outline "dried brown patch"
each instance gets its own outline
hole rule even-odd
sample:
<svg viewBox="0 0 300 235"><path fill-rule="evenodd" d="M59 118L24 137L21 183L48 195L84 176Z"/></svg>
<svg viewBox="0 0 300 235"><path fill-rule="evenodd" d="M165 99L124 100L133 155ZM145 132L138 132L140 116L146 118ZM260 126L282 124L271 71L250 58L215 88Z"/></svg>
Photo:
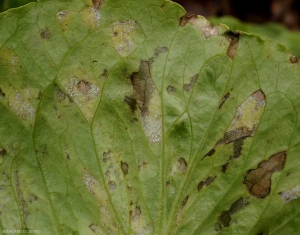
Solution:
<svg viewBox="0 0 300 235"><path fill-rule="evenodd" d="M248 172L244 179L244 183L247 187L249 191L252 195L260 198L264 198L270 194L271 184L271 178L272 174L276 171L280 171L283 169L286 159L286 152L282 151L271 156L268 161L263 161L259 164L257 168L249 171Z"/></svg>
<svg viewBox="0 0 300 235"><path fill-rule="evenodd" d="M88 95L88 93L91 89L91 84L89 82L82 80L81 80L77 83L77 87L78 91L84 95Z"/></svg>
<svg viewBox="0 0 300 235"><path fill-rule="evenodd" d="M294 55L293 54L290 58L291 63L298 63L298 58Z"/></svg>
<svg viewBox="0 0 300 235"><path fill-rule="evenodd" d="M50 39L51 37L51 33L47 27L46 28L41 30L40 33L41 37L44 39Z"/></svg>
<svg viewBox="0 0 300 235"><path fill-rule="evenodd" d="M230 43L230 44L227 50L227 55L232 59L233 59L238 49L239 39L239 35L240 37L239 33L235 33L231 31L228 32L224 35L229 39Z"/></svg>
<svg viewBox="0 0 300 235"><path fill-rule="evenodd" d="M198 17L195 15L191 15L189 16L183 16L180 20L180 26L185 26L188 22L189 24L190 20L194 20Z"/></svg>
<svg viewBox="0 0 300 235"><path fill-rule="evenodd" d="M221 109L227 100L228 98L229 100L230 94L231 93L227 93L223 98L221 104L219 105L219 109Z"/></svg>
<svg viewBox="0 0 300 235"><path fill-rule="evenodd" d="M126 95L124 99L124 102L127 103L130 108L132 112L135 112L137 108L137 103L135 99L133 97Z"/></svg>
<svg viewBox="0 0 300 235"><path fill-rule="evenodd" d="M181 157L178 161L179 164L178 169L180 171L184 173L185 174L186 173L187 163L185 159Z"/></svg>
<svg viewBox="0 0 300 235"><path fill-rule="evenodd" d="M150 66L150 65L149 61L142 61L139 68L139 71L131 75L131 81L133 88L133 97L136 101L139 108L142 116L146 115L148 112L148 106L154 90L155 89L154 84L151 77Z"/></svg>
<svg viewBox="0 0 300 235"><path fill-rule="evenodd" d="M191 79L191 81L183 86L184 90L188 92L192 89L193 89L194 86L199 76L199 74L194 75Z"/></svg>
<svg viewBox="0 0 300 235"><path fill-rule="evenodd" d="M198 184L198 191L199 191L205 186L207 186L214 182L214 181L216 177L216 176L212 177L209 177L202 181Z"/></svg>
<svg viewBox="0 0 300 235"><path fill-rule="evenodd" d="M97 11L100 7L104 2L104 0L92 0L94 8L95 8Z"/></svg>
<svg viewBox="0 0 300 235"><path fill-rule="evenodd" d="M122 162L121 160L121 168L123 172L124 175L127 175L129 170L129 167L127 163L126 162Z"/></svg>
<svg viewBox="0 0 300 235"><path fill-rule="evenodd" d="M266 98L265 95L262 90L257 90L259 91L254 92L251 96L259 102L261 102L265 101Z"/></svg>
<svg viewBox="0 0 300 235"><path fill-rule="evenodd" d="M241 155L242 147L244 143L244 139L247 137L243 137L239 138L235 140L233 145L234 149L233 158L239 158Z"/></svg>
<svg viewBox="0 0 300 235"><path fill-rule="evenodd" d="M241 198L239 199L233 203L228 211L223 211L219 218L219 219L216 225L216 230L219 231L226 227L229 227L231 219L232 214L233 215L244 207L249 204L248 200L244 198Z"/></svg>

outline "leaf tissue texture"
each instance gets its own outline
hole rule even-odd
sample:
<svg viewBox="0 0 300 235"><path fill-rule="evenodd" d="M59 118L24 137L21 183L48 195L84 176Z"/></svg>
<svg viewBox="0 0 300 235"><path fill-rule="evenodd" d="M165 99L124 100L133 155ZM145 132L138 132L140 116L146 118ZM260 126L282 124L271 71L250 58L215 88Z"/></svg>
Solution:
<svg viewBox="0 0 300 235"><path fill-rule="evenodd" d="M271 41L265 41L254 35L232 33L224 24L213 26L202 16L185 17L184 8L170 1L158 0L42 0L0 14L0 225L2 234L24 231L30 233L37 231L41 234L157 235L268 234L300 234L300 166L299 162L300 140L300 73L298 60L289 50Z"/></svg>

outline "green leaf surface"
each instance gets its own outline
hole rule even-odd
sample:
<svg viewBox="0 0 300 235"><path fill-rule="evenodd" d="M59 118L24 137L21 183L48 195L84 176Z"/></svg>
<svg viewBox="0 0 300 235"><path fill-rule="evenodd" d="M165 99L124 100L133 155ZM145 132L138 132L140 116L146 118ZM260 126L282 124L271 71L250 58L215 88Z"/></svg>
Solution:
<svg viewBox="0 0 300 235"><path fill-rule="evenodd" d="M9 234L19 230L29 233L35 230L44 235L63 234L117 234L156 234L160 235L177 234L194 235L231 234L299 234L300 178L299 154L300 146L299 124L300 74L298 60L286 48L271 41L265 41L254 35L230 33L225 25L212 26L204 17L184 17L185 10L173 2L161 0L67 0L41 0L36 4L32 4L0 14L0 232Z"/></svg>
<svg viewBox="0 0 300 235"><path fill-rule="evenodd" d="M2 0L0 3L0 12L5 11L11 8L14 8L19 7L23 5L27 4L31 2L36 2L36 0Z"/></svg>
<svg viewBox="0 0 300 235"><path fill-rule="evenodd" d="M266 39L273 40L279 43L288 47L296 56L300 57L300 43L299 45L300 32L294 31L290 31L281 25L274 23L268 23L260 25L242 22L235 18L228 16L222 17L212 17L208 19L215 24L222 23L227 25L230 29L234 31L238 30L250 33L256 34Z"/></svg>

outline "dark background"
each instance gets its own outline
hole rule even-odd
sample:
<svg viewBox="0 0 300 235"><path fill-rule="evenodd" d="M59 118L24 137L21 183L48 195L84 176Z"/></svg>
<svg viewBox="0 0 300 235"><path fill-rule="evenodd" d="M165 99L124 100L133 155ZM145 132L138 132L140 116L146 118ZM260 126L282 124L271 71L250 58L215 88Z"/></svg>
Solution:
<svg viewBox="0 0 300 235"><path fill-rule="evenodd" d="M206 17L214 16L218 16L231 15L243 21L248 22L259 24L269 22L274 22L279 23L283 25L292 30L300 30L300 19L299 15L300 11L300 0L172 0L183 6L186 10L188 15L194 14L198 15L202 15Z"/></svg>
<svg viewBox="0 0 300 235"><path fill-rule="evenodd" d="M292 30L300 30L300 0L172 0L183 6L187 11L188 15L194 14L198 15L202 15L206 17L215 16L231 15L243 21L258 24L269 22L275 22L283 25ZM37 0L0 0L0 11L6 10L12 7L17 7Z"/></svg>

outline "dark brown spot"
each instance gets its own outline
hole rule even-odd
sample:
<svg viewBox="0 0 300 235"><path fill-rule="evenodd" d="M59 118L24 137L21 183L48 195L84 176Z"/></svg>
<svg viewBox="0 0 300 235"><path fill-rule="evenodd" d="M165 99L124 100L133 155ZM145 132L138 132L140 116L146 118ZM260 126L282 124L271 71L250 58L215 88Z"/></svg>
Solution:
<svg viewBox="0 0 300 235"><path fill-rule="evenodd" d="M114 190L117 188L116 183L114 181L110 181L108 182L109 188L109 189L113 191Z"/></svg>
<svg viewBox="0 0 300 235"><path fill-rule="evenodd" d="M209 177L202 181L198 184L198 191L199 191L205 186L207 186L214 182L214 181L216 177L216 176L212 177Z"/></svg>
<svg viewBox="0 0 300 235"><path fill-rule="evenodd" d="M89 225L89 227L94 233L98 232L96 230L96 225L93 223Z"/></svg>
<svg viewBox="0 0 300 235"><path fill-rule="evenodd" d="M102 4L103 4L104 0L92 0L93 4L95 9L98 10Z"/></svg>
<svg viewBox="0 0 300 235"><path fill-rule="evenodd" d="M5 93L3 92L1 88L0 89L0 96L5 97Z"/></svg>
<svg viewBox="0 0 300 235"><path fill-rule="evenodd" d="M127 103L127 104L130 108L132 112L135 112L137 108L137 103L135 99L133 97L126 95L124 99L124 102Z"/></svg>
<svg viewBox="0 0 300 235"><path fill-rule="evenodd" d="M147 167L148 163L143 161L139 163L138 166L138 167L139 172L141 168L143 168Z"/></svg>
<svg viewBox="0 0 300 235"><path fill-rule="evenodd" d="M88 95L88 91L89 92L91 88L91 84L89 82L82 80L81 80L77 83L77 87L78 91L84 95Z"/></svg>
<svg viewBox="0 0 300 235"><path fill-rule="evenodd" d="M291 63L298 63L298 58L294 55L293 54L290 58Z"/></svg>
<svg viewBox="0 0 300 235"><path fill-rule="evenodd" d="M115 31L114 34L115 37L118 36L118 31Z"/></svg>
<svg viewBox="0 0 300 235"><path fill-rule="evenodd" d="M191 79L191 80L188 84L184 84L183 89L184 87L184 90L188 92L192 89L193 89L194 86L199 76L199 74L194 75Z"/></svg>
<svg viewBox="0 0 300 235"><path fill-rule="evenodd" d="M239 158L241 155L242 147L244 143L244 139L247 137L243 137L239 138L235 140L233 145L234 149L233 158Z"/></svg>
<svg viewBox="0 0 300 235"><path fill-rule="evenodd" d="M155 88L154 84L151 77L150 66L150 65L149 61L142 61L139 68L139 71L131 75L131 81L133 88L133 96L137 103L138 108L139 107L141 115L143 116L147 114L148 112L148 106L153 93Z"/></svg>
<svg viewBox="0 0 300 235"><path fill-rule="evenodd" d="M166 182L166 187L169 187L171 184L171 182L169 181Z"/></svg>
<svg viewBox="0 0 300 235"><path fill-rule="evenodd" d="M123 172L124 175L127 175L128 173L129 167L127 163L126 162L122 162L121 160L121 168Z"/></svg>
<svg viewBox="0 0 300 235"><path fill-rule="evenodd" d="M186 205L188 201L189 197L189 195L187 195L184 199L181 205L181 209L183 209Z"/></svg>
<svg viewBox="0 0 300 235"><path fill-rule="evenodd" d="M103 162L105 162L105 163L109 161L111 158L110 156L112 152L110 150L106 152L103 152Z"/></svg>
<svg viewBox="0 0 300 235"><path fill-rule="evenodd" d="M140 219L141 213L142 213L140 208L139 206L135 206L135 207L134 209L130 211L130 216L131 220L132 220L136 221Z"/></svg>
<svg viewBox="0 0 300 235"><path fill-rule="evenodd" d="M41 30L40 33L41 37L44 39L50 39L51 38L51 34L48 28L46 26L46 28Z"/></svg>
<svg viewBox="0 0 300 235"><path fill-rule="evenodd" d="M263 161L259 164L257 168L249 171L248 172L244 179L244 183L247 187L251 195L261 198L264 198L270 194L271 184L271 178L272 174L276 171L280 171L283 169L286 159L286 152L282 151L271 156L268 161Z"/></svg>
<svg viewBox="0 0 300 235"><path fill-rule="evenodd" d="M236 129L235 129L225 133L223 139L219 140L217 144L218 145L222 145L230 143L235 141L241 138L245 139L247 137L251 137L255 130L256 129L252 129L250 130L246 127L241 127Z"/></svg>
<svg viewBox="0 0 300 235"><path fill-rule="evenodd" d="M230 96L230 93L227 93L223 98L221 104L219 105L219 109L221 109L227 100Z"/></svg>
<svg viewBox="0 0 300 235"><path fill-rule="evenodd" d="M93 60L92 63L97 63L98 61L97 60Z"/></svg>
<svg viewBox="0 0 300 235"><path fill-rule="evenodd" d="M230 44L227 50L227 55L232 59L233 59L238 49L239 38L240 34L239 33L235 33L231 31L229 31L225 33L225 37L227 37L230 42Z"/></svg>
<svg viewBox="0 0 300 235"><path fill-rule="evenodd" d="M223 173L225 173L229 164L229 160L228 163L227 161L224 165L223 164L221 169Z"/></svg>
<svg viewBox="0 0 300 235"><path fill-rule="evenodd" d="M108 74L108 70L106 69L104 69L102 75L101 73L101 77L106 78Z"/></svg>
<svg viewBox="0 0 300 235"><path fill-rule="evenodd" d="M0 152L0 156L3 156L7 154L7 151L4 149L3 148Z"/></svg>
<svg viewBox="0 0 300 235"><path fill-rule="evenodd" d="M39 91L37 99L40 100L42 99L42 93L43 92Z"/></svg>
<svg viewBox="0 0 300 235"><path fill-rule="evenodd" d="M138 122L138 118L134 117L130 119L130 121L131 123Z"/></svg>
<svg viewBox="0 0 300 235"><path fill-rule="evenodd" d="M244 198L241 198L239 199L233 203L228 211L223 211L219 218L219 220L216 225L216 230L219 231L226 227L229 227L231 219L232 214L233 215L244 207L249 204L248 200Z"/></svg>
<svg viewBox="0 0 300 235"><path fill-rule="evenodd" d="M228 227L230 223L231 219L231 217L228 211L224 211L220 216L219 221L219 230L217 229L218 231L223 229L224 227Z"/></svg>
<svg viewBox="0 0 300 235"><path fill-rule="evenodd" d="M192 20L194 20L198 17L195 15L191 15L189 16L183 16L180 20L180 26L184 26Z"/></svg>
<svg viewBox="0 0 300 235"><path fill-rule="evenodd" d="M66 154L66 158L69 162L70 158L70 155L68 154Z"/></svg>
<svg viewBox="0 0 300 235"><path fill-rule="evenodd" d="M38 200L38 197L35 195L31 194L30 196L29 194L29 199L28 200L30 204Z"/></svg>
<svg viewBox="0 0 300 235"><path fill-rule="evenodd" d="M175 93L176 89L172 86L170 84L167 88L168 95L169 94L171 94Z"/></svg>
<svg viewBox="0 0 300 235"><path fill-rule="evenodd" d="M242 198L240 198L232 204L230 208L229 213L232 215L239 211L240 210L244 207L249 204L248 199Z"/></svg>
<svg viewBox="0 0 300 235"><path fill-rule="evenodd" d="M212 149L201 159L205 159L203 158L214 155L216 151L214 150L216 149Z"/></svg>
<svg viewBox="0 0 300 235"><path fill-rule="evenodd" d="M178 169L180 171L184 173L185 174L187 166L187 163L185 159L181 157L178 161L179 164Z"/></svg>

